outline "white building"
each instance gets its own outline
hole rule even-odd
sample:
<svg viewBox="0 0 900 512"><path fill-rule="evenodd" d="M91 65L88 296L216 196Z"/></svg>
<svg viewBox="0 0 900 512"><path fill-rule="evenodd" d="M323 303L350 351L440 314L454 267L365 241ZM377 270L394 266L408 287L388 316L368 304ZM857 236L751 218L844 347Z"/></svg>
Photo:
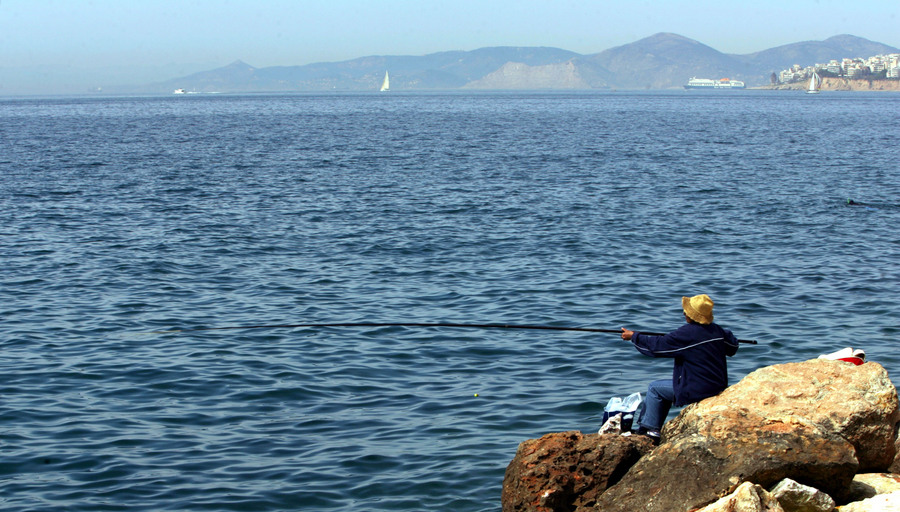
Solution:
<svg viewBox="0 0 900 512"><path fill-rule="evenodd" d="M867 58L843 58L839 60L834 59L825 64L820 63L804 68L797 64L788 69L782 70L777 76L782 83L794 82L804 80L817 71L824 70L832 74L852 78L864 76L870 73L877 73L885 72L887 78L900 78L900 54L891 54L887 55L878 55Z"/></svg>

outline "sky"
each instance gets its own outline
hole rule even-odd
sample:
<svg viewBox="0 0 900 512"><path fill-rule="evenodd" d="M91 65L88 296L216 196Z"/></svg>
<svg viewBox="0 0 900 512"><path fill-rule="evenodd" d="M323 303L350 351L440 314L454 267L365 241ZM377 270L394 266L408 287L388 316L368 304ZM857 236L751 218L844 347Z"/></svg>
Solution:
<svg viewBox="0 0 900 512"><path fill-rule="evenodd" d="M451 50L470 50L491 46L550 46L590 55L662 32L677 33L727 53L750 53L798 41L821 40L838 34L850 34L900 48L900 0L731 0L648 1L644 0L191 0L0 0L0 95L88 92L102 86L151 83L216 68L239 59L255 67L285 66L348 60L369 55L418 55Z"/></svg>

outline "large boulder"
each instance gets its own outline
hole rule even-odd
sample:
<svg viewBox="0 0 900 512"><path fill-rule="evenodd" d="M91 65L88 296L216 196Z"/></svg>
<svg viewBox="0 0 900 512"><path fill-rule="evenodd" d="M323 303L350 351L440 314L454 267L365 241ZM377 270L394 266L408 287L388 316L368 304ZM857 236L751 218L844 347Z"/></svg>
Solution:
<svg viewBox="0 0 900 512"><path fill-rule="evenodd" d="M559 433L552 433L535 440L529 440L521 443L513 460L507 468L502 489L502 508L503 512L525 511L544 512L571 511L576 507L593 505L600 493L623 477L633 464L653 448L651 441L643 436L625 436L614 434L584 434L574 431Z"/></svg>
<svg viewBox="0 0 900 512"><path fill-rule="evenodd" d="M738 415L721 417L720 422L706 424L707 428L672 439L668 439L650 454L639 461L620 482L601 495L595 510L628 512L636 510L647 512L667 512L686 511L703 506L736 490L739 485L748 481L769 488L787 477L831 494L839 493L848 487L858 467L852 444L809 423L787 423L744 411Z"/></svg>
<svg viewBox="0 0 900 512"><path fill-rule="evenodd" d="M738 383L716 396L685 408L677 418L665 426L664 437L673 439L691 435L701 431L713 431L718 428L712 423L720 424L719 428L729 428L726 420L730 417L754 414L764 417L767 421L779 421L786 424L813 424L850 442L854 447L861 471L879 472L888 470L896 455L897 426L900 421L900 406L896 389L882 365L871 362L859 366L841 361L815 359L806 362L781 364L762 368L748 375Z"/></svg>

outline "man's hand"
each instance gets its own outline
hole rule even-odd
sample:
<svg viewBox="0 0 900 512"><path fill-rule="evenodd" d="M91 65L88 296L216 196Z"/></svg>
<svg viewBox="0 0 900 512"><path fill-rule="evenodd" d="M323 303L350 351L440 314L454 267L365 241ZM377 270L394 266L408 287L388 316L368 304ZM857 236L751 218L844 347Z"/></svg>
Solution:
<svg viewBox="0 0 900 512"><path fill-rule="evenodd" d="M621 336L623 340L629 341L632 339L634 332L625 328L621 328L622 332Z"/></svg>

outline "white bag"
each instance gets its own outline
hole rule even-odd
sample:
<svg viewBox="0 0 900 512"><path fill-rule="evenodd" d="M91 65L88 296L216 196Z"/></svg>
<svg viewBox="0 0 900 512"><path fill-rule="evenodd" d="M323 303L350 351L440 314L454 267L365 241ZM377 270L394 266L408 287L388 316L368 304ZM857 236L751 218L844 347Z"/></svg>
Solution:
<svg viewBox="0 0 900 512"><path fill-rule="evenodd" d="M629 432L631 429L635 413L642 403L642 398L640 393L634 393L624 398L618 397L611 398L604 409L603 422L602 426L599 431L600 434L607 433L616 433Z"/></svg>
<svg viewBox="0 0 900 512"><path fill-rule="evenodd" d="M865 363L866 354L864 350L860 349L855 349L848 347L841 350L828 354L818 356L819 359L839 360L852 363L856 365L861 365Z"/></svg>

